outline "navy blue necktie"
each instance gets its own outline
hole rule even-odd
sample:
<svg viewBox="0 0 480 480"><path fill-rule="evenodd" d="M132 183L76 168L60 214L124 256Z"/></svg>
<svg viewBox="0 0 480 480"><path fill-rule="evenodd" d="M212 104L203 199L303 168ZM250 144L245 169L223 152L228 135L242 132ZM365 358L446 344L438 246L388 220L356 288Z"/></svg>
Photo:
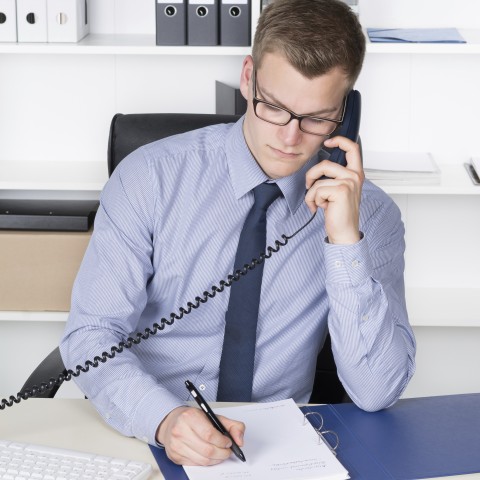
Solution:
<svg viewBox="0 0 480 480"><path fill-rule="evenodd" d="M219 381L217 396L217 401L251 402L257 323L264 261L258 265L245 276L232 284L226 320L223 348L220 364ZM268 208L281 193L279 187L274 183L262 183L254 189L255 201L245 221L240 237L234 264L235 271L243 269L245 264L250 264L254 258L258 259L261 253L266 251L266 214Z"/></svg>

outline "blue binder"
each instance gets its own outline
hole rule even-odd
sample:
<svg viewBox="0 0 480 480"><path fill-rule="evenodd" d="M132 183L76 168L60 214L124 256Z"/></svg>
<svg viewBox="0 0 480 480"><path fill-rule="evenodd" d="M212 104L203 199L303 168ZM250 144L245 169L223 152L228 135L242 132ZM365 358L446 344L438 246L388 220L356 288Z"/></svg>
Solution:
<svg viewBox="0 0 480 480"><path fill-rule="evenodd" d="M385 29L375 28L367 28L367 33L372 43L467 43L456 28L389 28Z"/></svg>
<svg viewBox="0 0 480 480"><path fill-rule="evenodd" d="M340 444L337 451L338 459L348 471L352 480L409 480L475 473L480 472L480 394L455 395L406 399L400 400L392 407L379 412L369 413L361 410L353 404L343 404L301 407L304 412L312 411L321 413L324 419L324 428L335 431L339 436ZM156 447L149 446L166 480L189 480L183 468L170 461L163 450ZM307 417L315 427L316 415L311 415Z"/></svg>

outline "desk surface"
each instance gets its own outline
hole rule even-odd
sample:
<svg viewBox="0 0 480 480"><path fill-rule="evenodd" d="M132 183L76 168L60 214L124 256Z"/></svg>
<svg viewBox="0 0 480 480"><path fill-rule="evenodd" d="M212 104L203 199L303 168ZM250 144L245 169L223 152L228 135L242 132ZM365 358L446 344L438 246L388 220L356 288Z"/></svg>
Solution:
<svg viewBox="0 0 480 480"><path fill-rule="evenodd" d="M22 442L32 443L96 453L101 455L112 456L151 463L154 470L150 480L159 480L163 478L147 445L136 439L124 437L104 423L88 401L79 399L30 399L0 412L0 438ZM480 480L480 473L471 475L444 477L449 480Z"/></svg>

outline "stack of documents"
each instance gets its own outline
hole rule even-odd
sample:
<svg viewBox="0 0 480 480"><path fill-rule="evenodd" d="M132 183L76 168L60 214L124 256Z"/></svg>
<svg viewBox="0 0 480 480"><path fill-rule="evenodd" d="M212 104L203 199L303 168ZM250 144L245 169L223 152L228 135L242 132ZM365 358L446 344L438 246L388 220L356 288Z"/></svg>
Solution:
<svg viewBox="0 0 480 480"><path fill-rule="evenodd" d="M415 28L411 29L407 28L367 28L368 37L372 43L466 43L466 42L456 28Z"/></svg>
<svg viewBox="0 0 480 480"><path fill-rule="evenodd" d="M366 177L378 185L432 185L439 184L441 180L441 172L435 161L430 153L418 152L392 152L364 151L363 155L364 169Z"/></svg>

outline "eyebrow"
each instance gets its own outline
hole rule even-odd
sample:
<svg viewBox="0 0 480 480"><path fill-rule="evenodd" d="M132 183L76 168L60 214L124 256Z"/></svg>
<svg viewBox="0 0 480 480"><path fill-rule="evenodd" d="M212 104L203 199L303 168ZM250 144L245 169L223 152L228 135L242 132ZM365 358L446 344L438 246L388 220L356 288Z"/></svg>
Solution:
<svg viewBox="0 0 480 480"><path fill-rule="evenodd" d="M281 102L273 95L268 92L263 91L258 84L258 77L256 80L257 93L260 93L265 100L266 101L275 105L281 107L290 111L292 111ZM302 115L317 117L332 113L333 113L339 108L334 106L333 108L325 108L325 109Z"/></svg>

